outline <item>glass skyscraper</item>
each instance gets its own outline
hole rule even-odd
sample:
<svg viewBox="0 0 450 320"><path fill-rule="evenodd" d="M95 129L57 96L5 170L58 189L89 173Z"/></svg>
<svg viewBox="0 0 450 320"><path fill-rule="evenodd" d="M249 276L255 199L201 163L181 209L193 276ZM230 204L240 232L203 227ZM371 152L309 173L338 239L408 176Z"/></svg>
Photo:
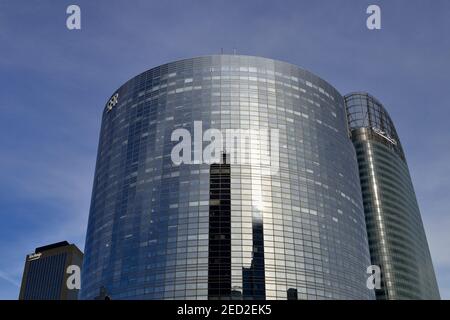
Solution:
<svg viewBox="0 0 450 320"><path fill-rule="evenodd" d="M309 72L288 63L257 57L234 55L213 55L173 62L151 69L131 79L114 92L104 107L86 242L80 299L94 299L101 291L114 299L375 299L375 293L366 286L367 268L371 263L356 152L350 138L344 99L330 84ZM172 134L177 128L194 134L193 143L203 140L195 131L205 132L209 129L270 131L278 130L278 149L269 153L253 134L244 144L250 154L261 162L233 163L233 155L224 151L218 163L199 162L175 164L171 154L175 145ZM266 170L266 159L277 161L277 171ZM198 152L193 144L192 159Z"/></svg>
<svg viewBox="0 0 450 320"><path fill-rule="evenodd" d="M389 115L381 103L374 97L366 93L354 93L345 96L346 104L351 135L357 153L371 256L372 264L380 266L381 270L381 289L376 291L377 299L440 299L431 258L416 198L403 149L394 125Z"/></svg>

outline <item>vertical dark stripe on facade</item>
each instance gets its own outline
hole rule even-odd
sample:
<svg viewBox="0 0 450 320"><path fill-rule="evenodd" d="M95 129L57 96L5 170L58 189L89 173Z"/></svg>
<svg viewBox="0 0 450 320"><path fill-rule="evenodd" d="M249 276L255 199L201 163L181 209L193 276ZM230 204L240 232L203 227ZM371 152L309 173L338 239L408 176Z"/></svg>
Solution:
<svg viewBox="0 0 450 320"><path fill-rule="evenodd" d="M208 276L208 299L229 299L231 295L231 211L230 188L230 166L226 160L226 155L223 155L223 160L221 164L212 164L210 167L210 194L209 217L209 241Z"/></svg>
<svg viewBox="0 0 450 320"><path fill-rule="evenodd" d="M263 225L262 220L253 218L253 236L252 234L253 245L252 260L250 268L243 268L243 299L247 300L248 299L263 300L266 298L265 293L265 277L264 254L264 242Z"/></svg>

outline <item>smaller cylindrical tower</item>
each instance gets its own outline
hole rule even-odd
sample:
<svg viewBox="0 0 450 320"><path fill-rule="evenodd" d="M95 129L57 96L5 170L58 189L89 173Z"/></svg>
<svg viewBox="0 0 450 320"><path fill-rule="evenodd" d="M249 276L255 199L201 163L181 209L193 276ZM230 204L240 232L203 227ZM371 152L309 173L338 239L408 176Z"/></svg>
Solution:
<svg viewBox="0 0 450 320"><path fill-rule="evenodd" d="M351 136L357 155L372 265L378 265L381 269L381 289L376 290L377 299L439 299L439 293L425 233L404 152L394 125L387 111L379 101L367 93L352 93L345 97L348 120Z"/></svg>

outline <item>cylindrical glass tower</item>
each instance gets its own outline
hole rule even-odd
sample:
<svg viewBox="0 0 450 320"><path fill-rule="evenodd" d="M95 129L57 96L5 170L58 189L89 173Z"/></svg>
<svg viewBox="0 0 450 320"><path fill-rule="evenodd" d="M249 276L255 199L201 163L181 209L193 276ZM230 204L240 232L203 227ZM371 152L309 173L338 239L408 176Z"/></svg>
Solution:
<svg viewBox="0 0 450 320"><path fill-rule="evenodd" d="M410 175L403 150L394 125L388 113L379 101L367 93L354 93L345 96L349 125L353 142L357 153L371 257L372 263L381 267L381 289L376 291L377 299L439 299L439 294L427 241Z"/></svg>
<svg viewBox="0 0 450 320"><path fill-rule="evenodd" d="M149 70L130 80L113 93L104 110L102 122L82 274L81 299L91 299L105 292L113 299L374 299L374 293L366 287L366 270L370 263L369 252L355 151L349 138L343 97L328 83L316 76L291 64L258 57L231 55L213 55L169 63ZM202 141L201 133L209 129L277 131L278 149L270 153L270 161L276 160L278 169L267 172L262 165L251 163L233 163L225 151L221 163L210 164L199 162L175 164L171 155L176 142L171 138L175 129L185 129L192 134L192 143ZM246 145L253 157L263 160L268 155L252 136ZM192 145L193 160L197 149Z"/></svg>

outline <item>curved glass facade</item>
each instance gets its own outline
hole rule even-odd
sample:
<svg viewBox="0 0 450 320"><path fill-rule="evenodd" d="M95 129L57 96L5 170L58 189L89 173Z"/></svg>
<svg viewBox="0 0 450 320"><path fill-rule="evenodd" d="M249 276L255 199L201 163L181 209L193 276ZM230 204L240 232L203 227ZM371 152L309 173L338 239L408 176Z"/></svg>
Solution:
<svg viewBox="0 0 450 320"><path fill-rule="evenodd" d="M381 270L381 289L376 291L377 299L439 299L439 294L427 241L404 153L393 123L387 112L379 101L367 93L354 93L344 97L348 113L349 124L358 159L361 183L372 264L380 266Z"/></svg>
<svg viewBox="0 0 450 320"><path fill-rule="evenodd" d="M258 57L231 55L214 55L178 61L151 69L130 80L114 92L105 109L103 115L83 266L81 299L95 299L102 287L112 299L374 299L374 293L365 286L370 259L355 151L349 137L343 97L329 84L316 76L291 64ZM234 129L279 130L278 170L269 174L258 164L233 164L224 153L222 162L210 165L202 163L175 165L170 156L175 143L170 139L174 129L182 128L194 133L196 121L200 121L203 131L213 128L221 130ZM248 148L261 159L267 156L261 147L249 141Z"/></svg>

